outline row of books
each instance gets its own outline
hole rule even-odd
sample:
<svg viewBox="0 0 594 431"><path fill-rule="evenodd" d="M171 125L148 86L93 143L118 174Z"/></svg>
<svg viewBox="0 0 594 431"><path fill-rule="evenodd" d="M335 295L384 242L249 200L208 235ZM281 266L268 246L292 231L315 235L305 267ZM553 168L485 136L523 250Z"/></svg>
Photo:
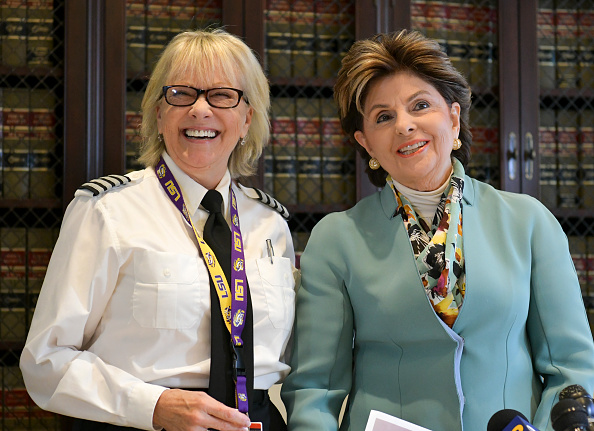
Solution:
<svg viewBox="0 0 594 431"><path fill-rule="evenodd" d="M9 430L48 431L52 430L57 431L60 429L59 417L55 414L43 410L36 405L27 393L19 367L15 364L0 367L0 382L1 386L0 395L2 402L0 408L0 420L4 429Z"/></svg>
<svg viewBox="0 0 594 431"><path fill-rule="evenodd" d="M61 162L58 156L56 133L56 118L55 107L56 99L54 93L48 90L10 88L0 88L0 197L8 199L47 198L55 198L58 194L57 186Z"/></svg>
<svg viewBox="0 0 594 431"><path fill-rule="evenodd" d="M498 188L500 184L500 169L499 156L500 152L499 133L499 116L498 107L493 104L489 105L481 106L477 104L469 111L472 136L471 160L466 170L468 175L476 179L490 184Z"/></svg>
<svg viewBox="0 0 594 431"><path fill-rule="evenodd" d="M275 196L280 202L286 205L351 204L355 203L355 150L342 131L333 100L323 98L317 99L280 97L272 100L271 116L272 134L270 143L264 154L264 188Z"/></svg>
<svg viewBox="0 0 594 431"><path fill-rule="evenodd" d="M126 159L125 164L127 172L143 169L144 167L137 161L140 153L140 145L142 141L140 133L140 128L142 120L141 105L143 94L136 92L128 92L126 101L127 107L125 115L125 125Z"/></svg>
<svg viewBox="0 0 594 431"><path fill-rule="evenodd" d="M41 66L50 66L56 62L53 54L55 25L53 16L54 12L53 0L3 0L0 4L0 65L16 67L28 66L32 67Z"/></svg>
<svg viewBox="0 0 594 431"><path fill-rule="evenodd" d="M43 282L54 244L57 239L58 229L13 227L0 227L0 341L7 341L24 342L40 289Z"/></svg>
<svg viewBox="0 0 594 431"><path fill-rule="evenodd" d="M579 110L568 110L542 109L540 113L539 145L540 155L540 178L541 200L550 208L581 208L594 209L594 108Z"/></svg>
<svg viewBox="0 0 594 431"><path fill-rule="evenodd" d="M554 0L541 0L539 4L538 17L538 55L540 75L540 86L547 89L560 88L591 88L594 84L594 9L591 4L584 9L575 6L571 8L556 6Z"/></svg>
<svg viewBox="0 0 594 431"><path fill-rule="evenodd" d="M169 41L181 31L221 24L221 14L222 0L177 0L173 2L166 0L126 0L126 12L127 64L128 72L143 72L152 70L157 57Z"/></svg>
<svg viewBox="0 0 594 431"><path fill-rule="evenodd" d="M427 36L436 40L444 47L453 64L467 79L473 87L490 88L497 85L498 79L497 9L497 1L491 0L474 4L461 0L452 1L412 1L411 6L411 24L413 29L418 30Z"/></svg>
<svg viewBox="0 0 594 431"><path fill-rule="evenodd" d="M309 1L269 0L265 14L266 53L265 51L267 72L270 77L334 78L340 67L341 59L355 40L354 2L350 0L327 0Z"/></svg>

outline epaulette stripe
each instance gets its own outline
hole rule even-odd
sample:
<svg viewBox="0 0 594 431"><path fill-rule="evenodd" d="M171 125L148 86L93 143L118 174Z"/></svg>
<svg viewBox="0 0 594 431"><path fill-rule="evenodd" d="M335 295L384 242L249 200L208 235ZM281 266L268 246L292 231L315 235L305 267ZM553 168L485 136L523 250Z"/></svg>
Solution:
<svg viewBox="0 0 594 431"><path fill-rule="evenodd" d="M109 189L110 187L107 186L97 179L93 180L92 180L86 184L91 184L96 185L102 188L104 191Z"/></svg>
<svg viewBox="0 0 594 431"><path fill-rule="evenodd" d="M81 194L85 194L84 190L91 192L92 196L96 196L106 191L111 189L125 184L131 182L131 178L125 175L107 175L90 181L85 183L78 188L79 193L75 193L75 197Z"/></svg>
<svg viewBox="0 0 594 431"><path fill-rule="evenodd" d="M269 195L256 188L251 188L256 192L258 200L280 213L282 217L288 220L291 217L286 207L280 203L280 202L273 198Z"/></svg>
<svg viewBox="0 0 594 431"><path fill-rule="evenodd" d="M124 185L123 184L131 181L131 180L128 176L124 175L117 175L111 174L113 175L108 175L107 177L111 178L115 179L120 182L120 185ZM102 177L105 178L107 178L106 177Z"/></svg>
<svg viewBox="0 0 594 431"><path fill-rule="evenodd" d="M102 180L108 183L109 185L113 187L117 185L117 183L113 181L108 177L101 177L100 180ZM95 181L97 181L96 179ZM120 184L121 186L121 183Z"/></svg>
<svg viewBox="0 0 594 431"><path fill-rule="evenodd" d="M97 196L101 191L97 189L92 185L88 183L86 183L79 187L79 190L87 190L91 192L93 196Z"/></svg>
<svg viewBox="0 0 594 431"><path fill-rule="evenodd" d="M265 201L265 198L263 194L259 189L255 188L254 189L257 194L258 194L259 200L260 200L265 203L269 203ZM268 196L265 197L268 198Z"/></svg>

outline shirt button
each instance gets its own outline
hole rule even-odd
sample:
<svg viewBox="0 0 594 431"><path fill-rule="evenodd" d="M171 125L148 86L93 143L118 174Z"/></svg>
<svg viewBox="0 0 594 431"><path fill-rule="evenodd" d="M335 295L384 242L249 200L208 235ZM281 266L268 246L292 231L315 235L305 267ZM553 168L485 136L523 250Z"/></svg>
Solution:
<svg viewBox="0 0 594 431"><path fill-rule="evenodd" d="M165 268L163 271L163 274L165 277L169 277L171 274L171 272L169 268Z"/></svg>

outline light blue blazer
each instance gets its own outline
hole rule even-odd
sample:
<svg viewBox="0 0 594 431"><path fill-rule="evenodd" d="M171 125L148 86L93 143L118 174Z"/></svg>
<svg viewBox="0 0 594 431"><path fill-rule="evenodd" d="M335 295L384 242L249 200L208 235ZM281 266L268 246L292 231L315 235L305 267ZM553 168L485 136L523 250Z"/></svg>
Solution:
<svg viewBox="0 0 594 431"><path fill-rule="evenodd" d="M395 214L397 204L390 187L362 200L350 210L328 215L316 225L301 260L302 284L297 297L297 309L291 372L283 385L282 397L287 409L289 431L338 430L337 418L344 398L348 395L348 407L340 430L364 431L370 410L379 410L436 431L484 431L491 416L500 409L514 409L523 412L540 431L551 430L550 413L561 389L571 384L581 384L590 394L594 388L594 346L566 237L555 217L533 197L501 191L466 176L463 203L463 235L467 286L465 299L452 331L438 318L428 300L415 265L409 239L400 216Z"/></svg>

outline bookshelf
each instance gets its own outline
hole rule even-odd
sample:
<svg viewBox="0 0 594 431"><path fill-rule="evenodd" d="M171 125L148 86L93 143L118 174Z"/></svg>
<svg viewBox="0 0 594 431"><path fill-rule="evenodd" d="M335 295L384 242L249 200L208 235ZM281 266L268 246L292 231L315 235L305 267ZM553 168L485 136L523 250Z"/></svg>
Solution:
<svg viewBox="0 0 594 431"><path fill-rule="evenodd" d="M33 406L23 389L18 360L47 263L60 226L63 211L79 185L94 177L137 169L139 106L156 55L168 40L179 30L219 24L241 37L256 51L270 79L272 138L261 159L259 171L248 183L263 189L287 205L293 217L289 221L297 251L303 250L313 226L327 213L345 209L373 191L360 160L342 134L332 101L332 89L340 58L353 41L377 33L411 27L439 40L472 85L474 97L471 115L475 144L468 173L501 189L533 195L545 203L559 219L567 235L589 313L594 323L594 4L589 0L78 0L3 0L0 4L0 228L0 381L1 388L0 429L53 430L60 426L56 417Z"/></svg>
<svg viewBox="0 0 594 431"><path fill-rule="evenodd" d="M55 416L36 407L26 392L18 365L18 361L52 249L56 239L62 215L63 156L64 50L64 1L36 0L7 0L0 3L0 332L0 429L28 429L51 430L58 429L59 422Z"/></svg>

